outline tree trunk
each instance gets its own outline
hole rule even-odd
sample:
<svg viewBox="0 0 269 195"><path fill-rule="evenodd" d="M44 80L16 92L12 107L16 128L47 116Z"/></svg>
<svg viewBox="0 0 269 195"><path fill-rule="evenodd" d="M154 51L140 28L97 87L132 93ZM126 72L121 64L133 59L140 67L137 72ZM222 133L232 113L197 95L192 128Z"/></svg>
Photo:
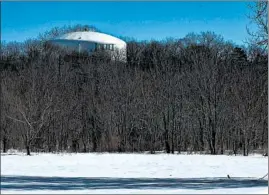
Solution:
<svg viewBox="0 0 269 195"><path fill-rule="evenodd" d="M170 150L170 146L168 141L167 140L165 141L166 153L170 153L171 151Z"/></svg>
<svg viewBox="0 0 269 195"><path fill-rule="evenodd" d="M233 152L236 157L237 154L237 150L236 141L234 141L233 144Z"/></svg>
<svg viewBox="0 0 269 195"><path fill-rule="evenodd" d="M97 148L97 145L96 138L94 130L92 130L92 145L93 143L92 150L94 152L96 152Z"/></svg>
<svg viewBox="0 0 269 195"><path fill-rule="evenodd" d="M72 140L72 152L73 152L77 153L78 149L78 141L76 140Z"/></svg>
<svg viewBox="0 0 269 195"><path fill-rule="evenodd" d="M204 132L201 120L199 118L199 131L200 129L199 134L200 148L201 151L205 150L204 149L204 142L203 138Z"/></svg>
<svg viewBox="0 0 269 195"><path fill-rule="evenodd" d="M244 141L243 148L243 156L248 156L248 145L246 141Z"/></svg>
<svg viewBox="0 0 269 195"><path fill-rule="evenodd" d="M28 143L26 146L27 155L30 156L30 147Z"/></svg>
<svg viewBox="0 0 269 195"><path fill-rule="evenodd" d="M83 147L83 153L86 153L87 151L87 146L86 142L82 137Z"/></svg>
<svg viewBox="0 0 269 195"><path fill-rule="evenodd" d="M166 153L170 153L170 148L169 141L168 136L169 138L168 134L168 130L166 118L164 113L163 112L163 117L164 127L165 133L164 131L165 146Z"/></svg>
<svg viewBox="0 0 269 195"><path fill-rule="evenodd" d="M92 114L91 119L92 129L91 134L92 140L91 140L93 145L92 147L92 151L95 152L97 151L97 132L96 132L97 130L95 118ZM95 114L95 111L94 112Z"/></svg>
<svg viewBox="0 0 269 195"><path fill-rule="evenodd" d="M174 132L172 130L172 134L171 147L171 151L173 155L174 153Z"/></svg>
<svg viewBox="0 0 269 195"><path fill-rule="evenodd" d="M3 153L6 153L7 151L7 138L5 136L3 139Z"/></svg>
<svg viewBox="0 0 269 195"><path fill-rule="evenodd" d="M181 144L180 140L181 142L180 138L177 137L176 140L177 138L177 149L179 155L181 152Z"/></svg>
<svg viewBox="0 0 269 195"><path fill-rule="evenodd" d="M221 147L221 152L219 153L224 154L224 145L223 138L221 138L220 149Z"/></svg>

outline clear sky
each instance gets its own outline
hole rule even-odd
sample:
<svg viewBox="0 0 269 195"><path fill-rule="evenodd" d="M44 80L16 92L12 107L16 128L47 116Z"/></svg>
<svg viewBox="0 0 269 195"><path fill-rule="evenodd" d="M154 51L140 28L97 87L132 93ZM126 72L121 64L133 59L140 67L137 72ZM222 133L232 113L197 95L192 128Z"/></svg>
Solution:
<svg viewBox="0 0 269 195"><path fill-rule="evenodd" d="M247 38L246 26L249 22L246 15L250 12L247 6L247 2L198 2L104 2L51 2L2 2L1 11L1 39L5 41L23 41L28 38L34 38L39 34L56 26L60 26L72 24L86 24L93 25L104 32L119 36L125 36L132 37L138 40L149 40L154 39L159 40L169 37L180 38L191 32L212 31L223 36L227 40L231 40L239 44Z"/></svg>

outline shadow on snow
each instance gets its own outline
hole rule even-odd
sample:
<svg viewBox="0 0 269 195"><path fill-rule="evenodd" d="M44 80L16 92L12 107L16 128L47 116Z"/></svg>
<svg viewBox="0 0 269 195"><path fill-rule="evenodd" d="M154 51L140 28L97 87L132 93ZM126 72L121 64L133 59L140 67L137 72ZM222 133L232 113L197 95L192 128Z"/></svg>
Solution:
<svg viewBox="0 0 269 195"><path fill-rule="evenodd" d="M222 178L158 178L120 178L100 177L96 178L78 177L48 177L26 176L12 176L3 175L1 178L1 190L70 190L103 189L171 189L181 189L204 190L208 189L231 188L243 188L260 187L264 187L268 186L268 180L261 180L246 178L236 178L232 179Z"/></svg>

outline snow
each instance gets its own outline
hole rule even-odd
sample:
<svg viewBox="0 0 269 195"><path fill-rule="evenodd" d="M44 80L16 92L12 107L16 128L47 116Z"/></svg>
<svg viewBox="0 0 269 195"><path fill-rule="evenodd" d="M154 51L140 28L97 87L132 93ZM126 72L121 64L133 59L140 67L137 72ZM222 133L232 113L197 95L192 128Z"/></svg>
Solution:
<svg viewBox="0 0 269 195"><path fill-rule="evenodd" d="M119 194L133 193L162 194L175 194L182 193L186 194L201 193L211 194L215 193L264 194L268 194L268 176L262 180L258 180L268 172L268 159L259 155L244 157L245 156L206 155L183 155L157 154L153 155L149 154L113 154L105 153L99 154L95 153L77 154L34 154L31 156L16 153L11 155L1 155L1 193L62 193L85 193L104 194L108 193ZM226 178L229 173L231 179Z"/></svg>

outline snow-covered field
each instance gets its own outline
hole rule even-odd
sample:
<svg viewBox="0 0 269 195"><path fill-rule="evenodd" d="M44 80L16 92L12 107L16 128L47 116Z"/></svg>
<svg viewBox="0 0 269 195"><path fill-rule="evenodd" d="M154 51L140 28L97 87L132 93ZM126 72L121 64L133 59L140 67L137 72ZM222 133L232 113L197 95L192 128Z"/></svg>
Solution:
<svg viewBox="0 0 269 195"><path fill-rule="evenodd" d="M177 155L157 154L153 155L147 154L97 154L90 153L86 154L34 154L30 157L23 154L9 155L1 155L1 193L61 193L65 194L70 193L108 193L112 194L141 193L167 193L165 194L180 193L228 193L251 194L255 193L268 194L268 176L264 179L257 179L263 176L268 172L268 159L260 155L244 157L243 156ZM232 179L226 178L228 173Z"/></svg>

